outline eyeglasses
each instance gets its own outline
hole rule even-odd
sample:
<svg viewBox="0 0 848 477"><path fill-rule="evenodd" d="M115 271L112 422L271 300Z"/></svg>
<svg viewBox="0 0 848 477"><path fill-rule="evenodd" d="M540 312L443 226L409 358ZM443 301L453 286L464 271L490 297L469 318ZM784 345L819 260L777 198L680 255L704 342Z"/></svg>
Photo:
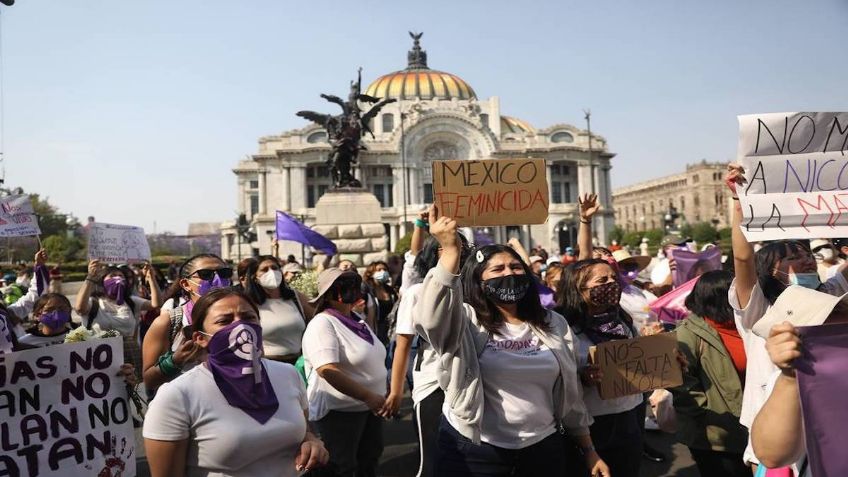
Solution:
<svg viewBox="0 0 848 477"><path fill-rule="evenodd" d="M229 267L224 267L216 269L201 269L197 270L190 275L196 275L202 280L212 280L216 274L222 279L228 279L232 277L233 273L233 269Z"/></svg>

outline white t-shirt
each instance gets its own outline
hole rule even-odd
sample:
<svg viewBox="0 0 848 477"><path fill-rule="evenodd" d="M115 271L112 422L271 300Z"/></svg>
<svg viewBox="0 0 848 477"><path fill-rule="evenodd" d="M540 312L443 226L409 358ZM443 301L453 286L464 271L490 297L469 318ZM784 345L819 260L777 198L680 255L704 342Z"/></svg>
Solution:
<svg viewBox="0 0 848 477"><path fill-rule="evenodd" d="M643 329L648 322L652 320L656 321L658 317L649 309L649 304L657 299L655 295L632 284L629 284L623 288L619 305L631 316L635 328L639 333Z"/></svg>
<svg viewBox="0 0 848 477"><path fill-rule="evenodd" d="M537 443L556 432L556 424L553 397L553 387L560 373L559 365L552 351L540 341L527 323L515 324L504 323L499 333L490 337L479 359L480 369L485 399L481 429L481 440L497 447L512 449L521 449Z"/></svg>
<svg viewBox="0 0 848 477"><path fill-rule="evenodd" d="M216 385L213 375L205 365L197 366L169 383L162 385L150 405L144 421L144 438L165 441L189 440L186 458L186 477L293 477L297 475L294 461L307 429L304 413L307 404L303 384L294 367L285 363L263 360L279 404L276 412L265 424L260 424L241 409L231 406Z"/></svg>
<svg viewBox="0 0 848 477"><path fill-rule="evenodd" d="M120 306L113 300L101 297L97 298L90 298L90 304L94 300L98 300L99 304L98 312L94 320L94 324L97 324L103 331L115 330L125 337L130 337L135 336L140 320L139 321L140 310L144 307L149 306L150 301L136 296L131 296L135 307L135 313L126 302ZM82 317L83 325L88 327L88 315Z"/></svg>
<svg viewBox="0 0 848 477"><path fill-rule="evenodd" d="M260 322L262 329L264 354L270 356L276 356L300 354L302 337L306 327L304 319L295 301L297 298L287 300L267 298L259 308Z"/></svg>
<svg viewBox="0 0 848 477"><path fill-rule="evenodd" d="M736 279L734 279L728 292L729 303L733 309L737 329L743 341L747 358L745 381L740 418L740 423L750 429L757 414L767 399L766 390L769 379L778 369L772 362L766 349L766 340L754 334L752 328L767 312L771 305L757 283L752 290L748 304L744 309L740 306L736 291ZM819 291L832 295L840 295L848 292L848 284L842 274L838 274L833 278L827 281ZM749 438L749 442L743 457L747 462L758 463L753 451Z"/></svg>
<svg viewBox="0 0 848 477"><path fill-rule="evenodd" d="M401 294L406 293L409 287L423 282L423 278L419 276L417 271L414 266L416 255L413 255L411 252L407 251L404 256L404 263L402 271L400 288L399 290Z"/></svg>
<svg viewBox="0 0 848 477"><path fill-rule="evenodd" d="M670 264L667 258L663 257L657 261L650 274L652 283L655 285L662 285L668 278L671 273Z"/></svg>
<svg viewBox="0 0 848 477"><path fill-rule="evenodd" d="M634 394L605 400L600 397L597 385L592 385L588 386L583 383L583 396L584 402L588 411L591 416L598 416L616 414L623 412L629 411L642 403L644 399L641 393ZM576 347L578 372L588 364L589 354L590 348L596 345L583 333L575 333L576 339Z"/></svg>
<svg viewBox="0 0 848 477"><path fill-rule="evenodd" d="M414 403L419 403L433 392L439 388L438 379L439 356L435 353L430 345L423 338L418 341L418 346L422 348L420 361L413 364L413 383L412 398ZM403 293L398 306L397 314L396 333L406 335L417 335L414 326L414 311L418 302L424 284L418 283L411 286Z"/></svg>
<svg viewBox="0 0 848 477"><path fill-rule="evenodd" d="M334 363L349 377L372 392L382 396L386 394L387 371L385 365L386 349L369 327L373 343L369 343L334 317L325 313L319 313L309 323L303 336L302 350L305 360L305 370L308 377L307 393L309 404L309 420L314 421L319 420L331 410L356 412L369 410L367 405L363 402L340 392L318 375L315 369Z"/></svg>

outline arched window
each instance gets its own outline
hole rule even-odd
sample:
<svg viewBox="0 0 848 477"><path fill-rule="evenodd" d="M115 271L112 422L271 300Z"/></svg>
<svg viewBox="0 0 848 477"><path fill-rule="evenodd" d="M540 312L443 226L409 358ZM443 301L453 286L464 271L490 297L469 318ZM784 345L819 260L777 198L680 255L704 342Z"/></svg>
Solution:
<svg viewBox="0 0 848 477"><path fill-rule="evenodd" d="M574 137L569 132L561 131L554 133L551 137L551 142L558 143L574 143Z"/></svg>
<svg viewBox="0 0 848 477"><path fill-rule="evenodd" d="M382 114L382 132L387 133L391 132L394 128L394 119L393 114L389 113Z"/></svg>
<svg viewBox="0 0 848 477"><path fill-rule="evenodd" d="M326 142L327 140L327 136L325 132L323 131L319 131L311 134L307 137L307 142L310 143L315 143Z"/></svg>

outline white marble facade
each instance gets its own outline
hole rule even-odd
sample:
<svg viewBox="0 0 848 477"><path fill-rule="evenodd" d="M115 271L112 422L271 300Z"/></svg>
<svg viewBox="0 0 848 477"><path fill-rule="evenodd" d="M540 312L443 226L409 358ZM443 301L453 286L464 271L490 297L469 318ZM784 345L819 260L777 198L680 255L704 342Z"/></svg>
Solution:
<svg viewBox="0 0 848 477"><path fill-rule="evenodd" d="M594 222L594 234L604 244L614 221L611 204L610 161L615 154L609 152L605 138L588 132L567 124L558 124L539 130L523 121L502 115L499 97L478 100L472 88L458 76L427 68L424 50L414 49L409 54L409 68L378 77L364 92L373 96L397 98L398 102L386 106L376 118L372 127L376 138L366 137L355 175L381 202L382 218L390 248L411 228L411 222L431 199L431 161L449 159L543 158L547 161L550 196L550 215L547 223L533 226L494 227L478 230L499 243L517 235L526 246L542 246L553 252L575 244L578 223L577 194L595 192L605 207ZM303 128L260 138L258 151L239 162L233 170L237 179L237 209L245 214L256 236L256 242L239 244L233 223L222 224L222 257L235 260L257 253L268 253L275 228L275 210L285 210L312 225L317 199L332 185L325 163L330 151L323 129L317 125L308 125ZM285 241L280 248L281 257L292 253L300 260L301 245ZM327 103L327 111L337 106Z"/></svg>

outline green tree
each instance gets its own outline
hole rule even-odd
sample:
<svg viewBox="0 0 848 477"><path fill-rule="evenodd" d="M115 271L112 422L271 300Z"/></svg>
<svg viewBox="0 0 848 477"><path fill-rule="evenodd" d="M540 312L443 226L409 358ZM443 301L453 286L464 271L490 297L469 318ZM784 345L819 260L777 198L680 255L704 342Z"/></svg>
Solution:
<svg viewBox="0 0 848 477"><path fill-rule="evenodd" d="M695 224L692 228L690 237L696 242L701 245L709 243L715 242L717 238L717 230L711 223L705 222L701 222Z"/></svg>
<svg viewBox="0 0 848 477"><path fill-rule="evenodd" d="M619 242L620 244L624 243L624 238L626 234L625 230L621 226L616 226L609 232L609 238L610 242L614 240Z"/></svg>
<svg viewBox="0 0 848 477"><path fill-rule="evenodd" d="M57 207L49 203L47 198L42 199L39 194L29 194L32 206L35 213L39 220L39 225L43 237L48 237L54 235L66 235L69 230L75 230L79 225L78 221L73 215L60 213Z"/></svg>
<svg viewBox="0 0 848 477"><path fill-rule="evenodd" d="M75 237L68 237L65 235L52 235L44 239L42 243L46 251L51 262L68 262L81 259L85 251L85 247L83 241Z"/></svg>
<svg viewBox="0 0 848 477"><path fill-rule="evenodd" d="M408 251L409 251L411 247L411 243L412 233L410 232L403 237L398 240L395 246L395 250L394 251L396 254L403 255Z"/></svg>

